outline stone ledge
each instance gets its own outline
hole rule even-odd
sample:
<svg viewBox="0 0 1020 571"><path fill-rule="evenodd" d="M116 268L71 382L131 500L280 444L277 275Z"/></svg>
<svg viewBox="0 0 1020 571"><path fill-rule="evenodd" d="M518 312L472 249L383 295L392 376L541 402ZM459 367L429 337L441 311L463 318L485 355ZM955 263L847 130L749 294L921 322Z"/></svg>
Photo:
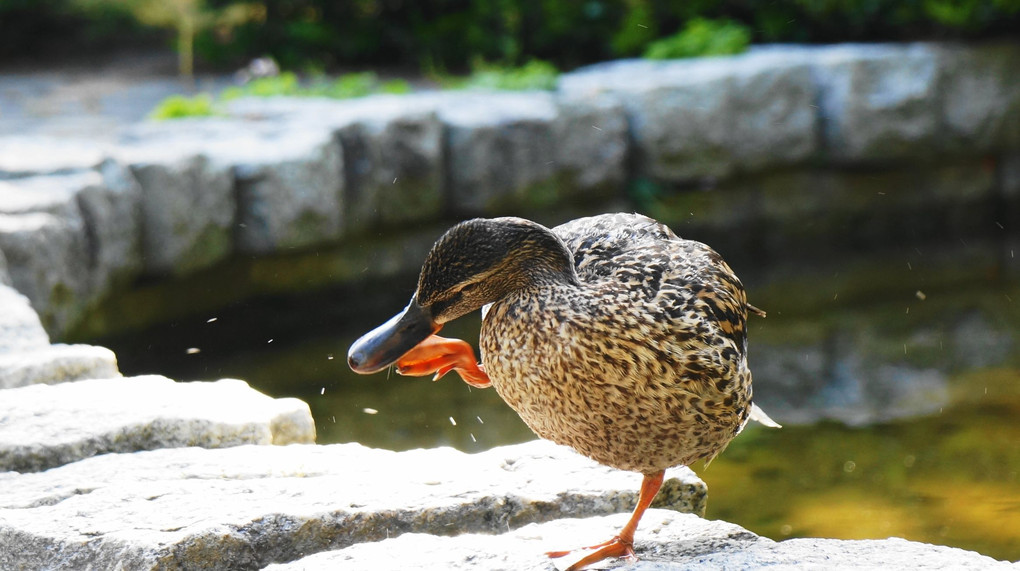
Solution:
<svg viewBox="0 0 1020 571"><path fill-rule="evenodd" d="M469 455L448 448L394 452L367 448L357 444L271 447L246 446L215 450L184 448L99 456L39 473L0 477L0 568L43 568L47 567L149 569L200 569L215 561L218 567L255 569L271 563L292 561L309 554L408 533L500 533L534 522L630 511L636 499L640 476L603 467L566 449L546 442L536 441ZM705 504L706 486L689 469L670 470L658 503L677 510L702 512Z"/></svg>
<svg viewBox="0 0 1020 571"><path fill-rule="evenodd" d="M973 552L892 538L883 540L794 539L778 542L758 536L735 524L704 519L691 515L651 508L645 515L637 533L635 547L638 563L616 560L605 561L597 568L636 571L679 571L685 569L767 569L772 570L847 569L1018 569L1018 565L999 561ZM629 515L617 514L586 519L565 519L547 523L533 524L499 536L469 534L455 537L409 534L379 542L359 544L345 549L313 555L291 563L267 566L266 571L402 570L412 567L419 570L487 570L552 571L565 568L571 561L571 555L556 561L543 556L546 551L568 549L605 540L624 525Z"/></svg>
<svg viewBox="0 0 1020 571"><path fill-rule="evenodd" d="M44 470L99 454L184 446L226 447L248 444L314 443L314 423L306 403L296 399L274 399L252 389L243 381L228 379L215 382L178 383L159 375L126 378L96 379L50 385L37 385L5 390L0 401L0 469L23 472Z"/></svg>
<svg viewBox="0 0 1020 571"><path fill-rule="evenodd" d="M51 384L88 379L120 377L116 357L113 352L104 347L88 345L73 345L55 344L36 348L0 353L0 389L14 388L35 384Z"/></svg>
<svg viewBox="0 0 1020 571"><path fill-rule="evenodd" d="M1011 62L1020 59L1020 44L1004 42L983 45L905 44L758 47L740 56L670 61L615 61L565 73L554 92L422 92L403 96L379 95L346 101L287 98L242 99L228 104L225 117L135 125L112 135L110 144L12 135L1 137L0 185L0 282L11 282L32 301L48 331L59 336L82 326L92 305L124 289L143 274L165 278L186 276L230 259L352 244L383 228L440 224L450 216L522 214L532 216L575 204L597 210L611 200L642 199L678 188L745 186L749 179L778 174L788 183L779 189L783 204L824 203L826 190L811 184L817 172L841 185L860 169L891 168L905 177L938 163L987 165L1012 156L1020 146L1020 76L1007 74ZM738 227L746 234L774 221L757 215L761 201L771 201L767 190L749 188L744 192L718 192L727 212L750 212ZM1016 209L1003 178L975 200L982 209L1003 197ZM939 213L953 207L927 189L909 186L910 194ZM706 193L686 192L682 200L701 201ZM780 218L783 226L802 227L798 218ZM694 210L677 208L672 214L694 219ZM723 235L735 234L724 228L708 228ZM971 224L973 214L958 217Z"/></svg>
<svg viewBox="0 0 1020 571"><path fill-rule="evenodd" d="M28 350L49 346L49 338L36 311L32 308L28 299L4 281L3 255L0 251L0 352Z"/></svg>

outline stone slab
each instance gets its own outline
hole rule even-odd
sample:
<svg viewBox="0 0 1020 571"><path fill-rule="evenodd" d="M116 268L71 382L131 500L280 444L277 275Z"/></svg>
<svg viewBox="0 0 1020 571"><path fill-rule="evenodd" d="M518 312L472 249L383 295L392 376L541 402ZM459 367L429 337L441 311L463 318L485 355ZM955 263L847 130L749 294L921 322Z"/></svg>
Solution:
<svg viewBox="0 0 1020 571"><path fill-rule="evenodd" d="M120 376L116 357L112 351L103 347L79 344L73 345L55 344L0 353L0 389L14 388L35 384L51 384L97 378L111 378ZM4 340L0 336L0 344Z"/></svg>
<svg viewBox="0 0 1020 571"><path fill-rule="evenodd" d="M6 390L0 400L0 469L22 472L44 470L99 454L184 446L225 447L247 444L285 444L295 442L315 442L314 424L306 403L296 399L274 399L252 389L244 381L229 379L212 382L181 383L155 375L125 378L94 379L50 385L36 385Z"/></svg>
<svg viewBox="0 0 1020 571"><path fill-rule="evenodd" d="M233 234L237 208L234 189L235 181L230 162L216 160L217 151L230 147L229 135L233 126L239 131L244 127L216 119L188 119L171 122L141 124L123 134L114 158L129 168L141 189L140 207L144 269L148 274L181 276L215 264L233 253ZM235 143L241 145L242 133L236 133Z"/></svg>
<svg viewBox="0 0 1020 571"><path fill-rule="evenodd" d="M440 96L431 92L406 95L378 95L341 101L322 98L245 98L230 102L228 111L231 115L269 124L297 125L329 132L342 149L344 198L342 212L345 232L356 233L378 226L432 220L440 216L444 207L443 184L444 180L443 127L436 113Z"/></svg>
<svg viewBox="0 0 1020 571"><path fill-rule="evenodd" d="M49 345L49 338L37 314L32 308L29 299L10 286L0 283L0 354L9 351L21 351L42 348Z"/></svg>
<svg viewBox="0 0 1020 571"><path fill-rule="evenodd" d="M1016 565L964 550L897 539L871 540L796 539L777 542L758 536L735 524L702 519L694 515L651 508L645 515L636 535L637 563L619 559L605 561L595 567L601 569L626 569L630 571L677 571L691 569L763 569L776 570L875 569L1017 569ZM359 544L342 550L317 554L288 564L269 565L265 571L310 571L372 569L376 571L400 570L412 567L419 570L480 570L551 571L564 568L577 557L570 555L553 561L543 555L546 551L570 549L596 543L609 537L624 525L628 515L618 514L584 519L564 519L548 523L532 524L499 536L472 534L448 537L420 534L409 534L379 542Z"/></svg>
<svg viewBox="0 0 1020 571"><path fill-rule="evenodd" d="M510 208L546 207L556 203L560 190L554 178L559 168L556 162L556 141L552 127L557 117L554 95L546 92L466 92L449 95L440 104L440 116L446 127L447 194L450 208L459 215L470 216L508 212Z"/></svg>
<svg viewBox="0 0 1020 571"><path fill-rule="evenodd" d="M631 511L641 476L604 467L552 443L537 441L469 455L447 448L393 452L351 444L320 446L244 446L218 450L183 448L98 456L43 472L0 477L0 569L70 568L173 569L207 569L213 561L218 568L257 569L271 563L292 561L309 554L408 533L501 533L533 522ZM704 510L706 485L687 469L670 470L657 504L686 512Z"/></svg>
<svg viewBox="0 0 1020 571"><path fill-rule="evenodd" d="M0 179L13 178L43 174L67 173L93 169L102 163L111 150L108 146L85 138L56 136L11 134L0 137Z"/></svg>
<svg viewBox="0 0 1020 571"><path fill-rule="evenodd" d="M11 284L28 298L49 331L59 331L79 317L85 302L91 294L88 235L84 218L77 199L77 192L84 186L101 182L100 174L92 172L29 177L0 182L0 248L4 253Z"/></svg>
<svg viewBox="0 0 1020 571"><path fill-rule="evenodd" d="M559 83L559 93L567 99L603 94L619 99L627 110L640 175L662 181L679 182L724 178L741 171L753 171L803 162L818 150L815 101L817 89L812 76L809 59L802 50L779 48L753 51L741 56L668 61L624 60L594 65L562 76Z"/></svg>
<svg viewBox="0 0 1020 571"><path fill-rule="evenodd" d="M942 90L945 135L941 143L946 152L985 153L1003 149L1020 149L1020 76L1017 72L1017 62L1020 58L1020 44L1002 42L979 45L939 45L938 52L943 75Z"/></svg>

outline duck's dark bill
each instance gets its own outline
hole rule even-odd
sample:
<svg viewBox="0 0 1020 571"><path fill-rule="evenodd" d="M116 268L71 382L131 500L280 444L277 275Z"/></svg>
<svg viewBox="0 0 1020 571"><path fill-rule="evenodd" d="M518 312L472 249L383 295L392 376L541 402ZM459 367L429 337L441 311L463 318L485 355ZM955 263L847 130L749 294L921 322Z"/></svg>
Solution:
<svg viewBox="0 0 1020 571"><path fill-rule="evenodd" d="M380 371L394 363L402 356L442 327L433 322L428 311L412 299L402 312L358 339L351 347L348 353L348 364L355 373L368 374Z"/></svg>

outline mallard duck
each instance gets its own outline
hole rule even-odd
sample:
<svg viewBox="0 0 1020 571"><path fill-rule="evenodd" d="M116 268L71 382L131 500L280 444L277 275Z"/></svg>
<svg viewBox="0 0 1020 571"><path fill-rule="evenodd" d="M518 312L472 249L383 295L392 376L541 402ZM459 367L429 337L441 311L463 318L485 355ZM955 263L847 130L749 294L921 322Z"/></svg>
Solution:
<svg viewBox="0 0 1020 571"><path fill-rule="evenodd" d="M634 557L633 541L638 522L658 491L667 468L715 458L752 418L777 426L752 403L751 373L747 366L745 322L748 312L765 314L748 304L742 283L718 254L703 243L679 238L667 226L638 214L608 214L575 220L551 229L522 218L473 219L455 225L437 241L423 263L416 291L403 311L355 342L347 354L350 367L357 373L372 373L396 364L400 374L441 376L453 370L474 387L492 387L538 436L570 447L602 464L643 474L638 503L629 522L616 537L593 547L569 569L577 569L609 557ZM476 363L470 344L435 335L445 323L483 307L479 345L483 364ZM555 558L571 552L549 552Z"/></svg>

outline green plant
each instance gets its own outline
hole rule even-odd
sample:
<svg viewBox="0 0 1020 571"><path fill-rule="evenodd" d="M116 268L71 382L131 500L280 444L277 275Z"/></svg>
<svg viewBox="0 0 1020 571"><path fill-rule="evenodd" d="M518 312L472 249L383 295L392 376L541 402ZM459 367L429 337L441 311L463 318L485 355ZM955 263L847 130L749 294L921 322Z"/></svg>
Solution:
<svg viewBox="0 0 1020 571"><path fill-rule="evenodd" d="M211 116L216 114L213 99L208 93L202 93L191 97L180 95L173 95L166 98L159 103L150 114L151 119L163 120L193 117Z"/></svg>
<svg viewBox="0 0 1020 571"><path fill-rule="evenodd" d="M659 29L659 24L653 12L651 3L647 0L626 0L628 8L620 27L613 36L610 43L614 56L627 56L639 54L647 45L658 37Z"/></svg>
<svg viewBox="0 0 1020 571"><path fill-rule="evenodd" d="M482 63L476 63L472 75L465 79L444 80L445 86L453 88L479 88L505 90L550 90L555 88L559 72L553 64L539 60L532 60L522 66L516 67L508 67Z"/></svg>
<svg viewBox="0 0 1020 571"><path fill-rule="evenodd" d="M246 96L261 97L284 96L307 97L327 97L337 99L344 99L362 97L376 93L404 94L411 91L410 85L404 80L396 80L380 81L374 72L351 73L343 75L332 81L320 72L315 72L305 86L294 72L283 72L276 76L257 78L243 85L225 89L220 96L224 101Z"/></svg>
<svg viewBox="0 0 1020 571"><path fill-rule="evenodd" d="M700 18L689 20L681 31L671 36L651 43L645 52L644 57L650 59L667 59L736 54L746 51L750 43L750 31L745 25L729 20L711 20Z"/></svg>
<svg viewBox="0 0 1020 571"><path fill-rule="evenodd" d="M240 86L226 88L220 93L220 98L224 100L230 100L246 96L264 97L302 95L303 89L296 74L292 72L284 72L274 76L256 78Z"/></svg>
<svg viewBox="0 0 1020 571"><path fill-rule="evenodd" d="M376 73L368 72L361 73L350 73L342 75L332 82L326 85L322 95L337 99L344 99L362 97L369 95L375 92L379 83Z"/></svg>

